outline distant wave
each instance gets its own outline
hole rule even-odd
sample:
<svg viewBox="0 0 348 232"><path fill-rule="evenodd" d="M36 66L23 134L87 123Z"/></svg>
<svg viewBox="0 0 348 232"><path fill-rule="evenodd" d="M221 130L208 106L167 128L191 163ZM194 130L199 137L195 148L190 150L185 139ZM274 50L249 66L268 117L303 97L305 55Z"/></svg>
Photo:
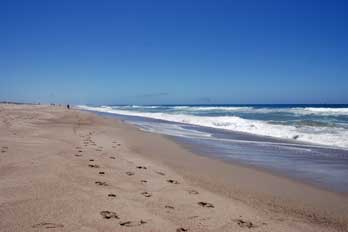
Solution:
<svg viewBox="0 0 348 232"><path fill-rule="evenodd" d="M160 112L143 112L117 109L108 106L100 107L79 106L80 109L102 112L124 115L144 117L175 122L222 129L250 133L258 135L289 139L295 139L301 141L339 147L348 148L348 130L343 128L339 128L312 126L305 125L298 127L290 125L273 124L266 121L245 119L235 116L217 116L213 117L205 116L199 116L184 114L172 114ZM311 111L311 108L304 108L301 110ZM329 112L329 110L323 110L319 112Z"/></svg>
<svg viewBox="0 0 348 232"><path fill-rule="evenodd" d="M132 105L129 107L136 108L146 108L153 109L161 107L159 106L142 106L136 105Z"/></svg>
<svg viewBox="0 0 348 232"><path fill-rule="evenodd" d="M216 107L198 106L174 106L173 109L183 110L198 111L231 111L248 110L253 109L253 107Z"/></svg>
<svg viewBox="0 0 348 232"><path fill-rule="evenodd" d="M291 113L301 115L323 115L334 116L347 115L348 117L348 108L324 108L306 107L302 108L298 107L294 108L264 108L241 106L243 107L185 107L180 108L192 111L222 111L239 112L243 113L247 112L252 113Z"/></svg>
<svg viewBox="0 0 348 232"><path fill-rule="evenodd" d="M112 106L112 108L117 109L160 109L165 108L169 110L185 111L190 112L198 112L202 111L213 112L218 112L255 113L261 114L272 113L287 113L299 115L310 115L333 116L348 116L348 108L334 108L312 107L301 107L287 108L265 107L243 106L150 106L132 105L127 106ZM108 105L104 107L109 107Z"/></svg>
<svg viewBox="0 0 348 232"><path fill-rule="evenodd" d="M348 115L348 108L319 108L311 107L307 107L303 109L304 111L305 112L321 114L336 115Z"/></svg>
<svg viewBox="0 0 348 232"><path fill-rule="evenodd" d="M348 117L348 108L324 108L306 107L300 108L302 107L297 107L293 108L254 108L252 109L253 113L291 113L299 115L317 115L326 116L324 115L331 116L343 116L347 115ZM250 109L246 109L250 112L251 112Z"/></svg>
<svg viewBox="0 0 348 232"><path fill-rule="evenodd" d="M162 107L160 106L150 106L134 105L125 105L121 106L114 106L118 108L123 108L127 109L125 108L132 109L130 108L138 109L142 109L140 108L147 109L154 109ZM100 107L109 107L111 106L107 106L103 105L103 106Z"/></svg>

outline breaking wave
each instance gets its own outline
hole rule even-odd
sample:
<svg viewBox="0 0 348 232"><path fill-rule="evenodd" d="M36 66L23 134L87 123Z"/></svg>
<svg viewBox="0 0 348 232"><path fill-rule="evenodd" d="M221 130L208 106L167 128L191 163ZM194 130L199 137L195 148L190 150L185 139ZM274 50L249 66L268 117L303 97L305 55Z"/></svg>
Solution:
<svg viewBox="0 0 348 232"><path fill-rule="evenodd" d="M292 113L309 114L324 114L328 115L333 114L348 115L348 108L312 108L308 107L304 108L272 109L263 108L257 109L250 107L212 107L172 106L179 111L174 113L162 112L147 112L136 110L132 110L128 108L104 106L101 107L77 106L81 109L123 115L143 117L174 122L221 129L249 133L264 136L268 136L286 139L290 139L330 146L335 146L344 148L348 148L348 131L345 127L324 126L324 124L307 123L293 125L289 124L279 124L261 120L255 120L247 119L236 116L207 116L187 114L182 112L182 110L221 110L237 111L246 110L255 112L259 111L272 110L271 112L288 110L287 112L292 111ZM138 107L143 109L143 106Z"/></svg>

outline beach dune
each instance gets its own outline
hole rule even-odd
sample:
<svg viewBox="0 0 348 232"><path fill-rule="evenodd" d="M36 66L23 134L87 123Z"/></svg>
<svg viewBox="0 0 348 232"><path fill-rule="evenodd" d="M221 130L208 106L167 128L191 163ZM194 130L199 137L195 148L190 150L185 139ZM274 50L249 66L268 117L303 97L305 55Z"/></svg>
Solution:
<svg viewBox="0 0 348 232"><path fill-rule="evenodd" d="M144 132L117 119L102 117L95 114L56 106L45 106L2 104L0 108L0 231L162 231L280 231L348 231L348 196L319 189L258 170L222 162L193 154L175 142L163 136Z"/></svg>

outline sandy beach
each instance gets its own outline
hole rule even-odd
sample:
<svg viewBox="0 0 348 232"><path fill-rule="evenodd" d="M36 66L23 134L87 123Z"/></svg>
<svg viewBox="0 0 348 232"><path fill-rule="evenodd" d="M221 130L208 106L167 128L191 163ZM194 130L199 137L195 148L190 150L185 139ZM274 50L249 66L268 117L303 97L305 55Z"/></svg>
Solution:
<svg viewBox="0 0 348 232"><path fill-rule="evenodd" d="M38 106L4 104L0 106L0 231L162 231L290 231L348 231L348 196L323 190L263 171L211 159L194 154L175 142L161 135L144 132L117 119L98 116L92 113L55 106Z"/></svg>

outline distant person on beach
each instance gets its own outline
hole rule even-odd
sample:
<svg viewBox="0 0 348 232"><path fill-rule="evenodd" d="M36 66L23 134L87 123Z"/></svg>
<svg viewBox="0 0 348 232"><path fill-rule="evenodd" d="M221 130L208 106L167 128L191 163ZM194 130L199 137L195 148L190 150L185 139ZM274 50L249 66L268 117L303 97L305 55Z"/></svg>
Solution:
<svg viewBox="0 0 348 232"><path fill-rule="evenodd" d="M67 105L67 109L70 109L70 105L68 103Z"/></svg>

